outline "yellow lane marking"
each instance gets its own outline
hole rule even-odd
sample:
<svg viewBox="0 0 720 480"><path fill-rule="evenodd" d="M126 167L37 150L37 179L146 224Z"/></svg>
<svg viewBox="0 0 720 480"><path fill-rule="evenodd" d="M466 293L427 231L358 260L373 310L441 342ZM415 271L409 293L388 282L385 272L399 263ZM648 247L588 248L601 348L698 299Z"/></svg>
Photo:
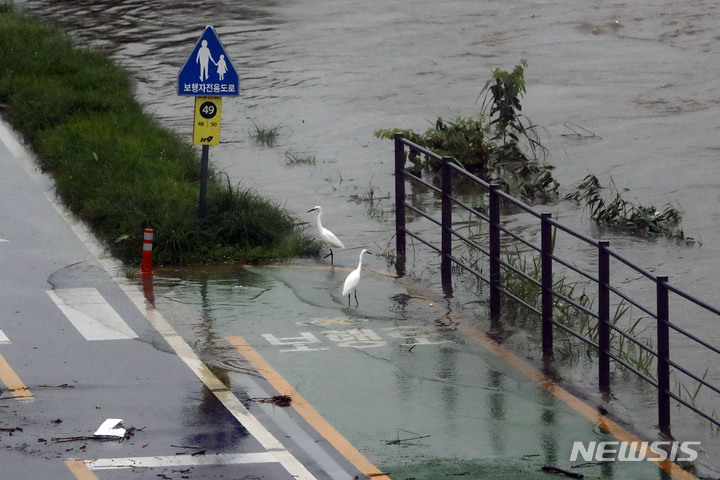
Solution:
<svg viewBox="0 0 720 480"><path fill-rule="evenodd" d="M225 337L247 361L277 390L280 395L289 395L292 399L292 405L301 416L348 460L365 475L374 479L385 480L391 479L383 473L363 455L311 406L254 348L247 343L243 337L239 336Z"/></svg>
<svg viewBox="0 0 720 480"><path fill-rule="evenodd" d="M5 384L8 389L18 401L29 401L34 399L34 398L27 386L26 387L19 377L6 361L2 355L0 355L0 379Z"/></svg>
<svg viewBox="0 0 720 480"><path fill-rule="evenodd" d="M97 476L92 471L88 466L86 462L82 460L69 460L65 462L65 463L77 480L99 480Z"/></svg>
<svg viewBox="0 0 720 480"><path fill-rule="evenodd" d="M595 409L579 399L513 353L494 341L484 333L476 330L464 322L460 322L459 329L466 335L509 364L560 400L621 441L630 442L631 448L635 445L640 445L641 439ZM662 469L679 480L699 480L695 476L683 469L673 462L667 459L661 461L653 459L648 460L654 462Z"/></svg>

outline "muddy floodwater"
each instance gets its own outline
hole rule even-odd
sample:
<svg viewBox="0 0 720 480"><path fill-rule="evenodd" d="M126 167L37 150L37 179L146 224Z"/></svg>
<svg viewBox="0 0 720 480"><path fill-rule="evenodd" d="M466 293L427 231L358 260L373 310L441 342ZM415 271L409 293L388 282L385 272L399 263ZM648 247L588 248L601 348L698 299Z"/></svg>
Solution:
<svg viewBox="0 0 720 480"><path fill-rule="evenodd" d="M392 142L375 138L376 129L399 127L425 132L439 118L472 117L480 111L482 88L496 67L509 71L523 59L528 62L522 113L541 129L541 138L563 192L568 192L588 174L595 174L605 186L613 182L626 199L642 205L681 207L684 233L698 241L689 246L662 239L647 239L598 230L586 212L572 202L560 201L542 208L583 233L610 240L612 247L656 274L669 276L671 282L715 305L720 304L716 278L720 262L720 78L720 7L716 2L668 0L625 2L552 0L535 2L458 0L445 1L357 0L326 2L311 0L229 2L93 1L16 1L37 15L61 21L79 38L106 49L137 77L139 99L168 126L192 139L193 98L177 96L177 76L207 24L213 26L240 77L240 95L222 99L221 145L210 148L210 162L234 182L262 193L310 223L315 217L306 211L321 204L324 221L349 248L335 252L335 264L354 266L360 247L391 252L394 231ZM431 286L438 283L428 264L438 264L432 255L419 253L408 270ZM258 146L249 136L254 127L279 127L278 143L272 148ZM707 340L720 345L720 326L693 324L694 331ZM314 157L314 164L288 165L292 154Z"/></svg>
<svg viewBox="0 0 720 480"><path fill-rule="evenodd" d="M720 297L713 289L720 241L720 173L715 166L720 154L720 78L718 25L720 6L706 1L604 2L370 1L320 2L309 0L281 2L259 1L172 3L155 1L79 2L22 1L15 4L68 25L76 35L110 51L112 56L136 75L140 100L167 125L192 139L193 97L177 96L177 76L207 24L213 25L240 78L240 95L223 99L221 145L211 148L210 161L234 181L276 200L308 222L314 218L304 212L318 204L324 207L324 221L352 248L367 246L383 249L392 243L392 142L374 137L376 129L398 127L424 131L439 117L450 119L478 114L481 90L495 68L510 70L524 58L528 63L522 113L539 127L562 191L567 192L591 172L607 187L612 181L627 199L642 205L676 205L684 210L683 229L701 244L690 249L660 240L645 241L593 230L592 220L572 202L563 202L544 208L576 228L609 239L615 248L681 286L715 299ZM255 126L280 128L276 147L258 147L249 135ZM314 158L316 164L289 166L288 154ZM356 250L340 255L340 262L352 263ZM366 200L371 194L376 200L370 209Z"/></svg>

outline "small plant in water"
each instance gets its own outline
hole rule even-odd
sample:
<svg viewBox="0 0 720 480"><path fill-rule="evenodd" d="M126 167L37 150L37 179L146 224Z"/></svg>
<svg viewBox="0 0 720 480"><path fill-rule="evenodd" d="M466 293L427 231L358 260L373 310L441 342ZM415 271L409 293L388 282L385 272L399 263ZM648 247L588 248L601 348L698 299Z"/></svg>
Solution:
<svg viewBox="0 0 720 480"><path fill-rule="evenodd" d="M314 155L295 151L291 149L285 152L286 164L287 166L304 165L316 165L316 158Z"/></svg>
<svg viewBox="0 0 720 480"><path fill-rule="evenodd" d="M280 125L269 127L256 124L253 124L250 134L251 138L255 141L256 144L263 146L273 147L276 143L279 133Z"/></svg>
<svg viewBox="0 0 720 480"><path fill-rule="evenodd" d="M653 206L648 207L635 204L623 198L613 182L610 189L612 200L606 200L601 193L603 188L595 175L590 174L580 183L574 192L567 194L565 198L584 203L584 207L590 211L591 217L598 223L634 233L644 233L651 236L656 235L666 236L689 244L696 243L693 238L685 236L680 224L682 219L682 211L671 205L666 205L664 209L660 210Z"/></svg>
<svg viewBox="0 0 720 480"><path fill-rule="evenodd" d="M500 184L506 193L516 194L529 201L543 200L556 194L559 185L552 176L552 167L541 163L547 156L547 150L540 142L536 127L522 117L520 99L525 90L524 69L528 64L523 60L511 73L496 68L491 79L486 83L480 94L485 96L480 113L475 117L446 120L438 117L433 128L428 129L424 134L405 129L381 129L374 132L377 138L393 139L395 134L400 133L409 140L439 155L452 157L456 163L488 182ZM410 150L407 160L413 165L409 169L418 176L424 171L435 172L441 167L435 158Z"/></svg>

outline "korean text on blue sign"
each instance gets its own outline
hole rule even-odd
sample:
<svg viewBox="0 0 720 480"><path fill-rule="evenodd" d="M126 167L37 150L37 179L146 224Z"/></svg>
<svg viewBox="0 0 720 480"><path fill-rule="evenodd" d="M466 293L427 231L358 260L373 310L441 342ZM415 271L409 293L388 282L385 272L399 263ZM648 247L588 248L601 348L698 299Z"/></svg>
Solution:
<svg viewBox="0 0 720 480"><path fill-rule="evenodd" d="M178 95L199 96L211 95L216 96L239 95L239 77L217 36L212 26L207 26L188 59L178 75Z"/></svg>

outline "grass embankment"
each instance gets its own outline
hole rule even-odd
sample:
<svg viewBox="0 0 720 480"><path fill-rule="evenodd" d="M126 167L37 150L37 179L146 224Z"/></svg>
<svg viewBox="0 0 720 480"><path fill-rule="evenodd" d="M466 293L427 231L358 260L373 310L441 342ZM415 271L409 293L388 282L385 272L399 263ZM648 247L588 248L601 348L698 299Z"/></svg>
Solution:
<svg viewBox="0 0 720 480"><path fill-rule="evenodd" d="M68 208L89 225L119 259L130 265L140 263L143 229L154 229L154 263L258 262L318 253L320 245L311 236L297 229L298 223L293 215L256 194L232 185L225 175L211 169L207 192L207 214L203 223L198 220L200 161L198 152L145 112L134 96L132 77L101 52L74 45L69 35L61 29L18 15L8 3L0 4L0 106L3 116L22 136L37 156L41 168L53 176L58 195Z"/></svg>

